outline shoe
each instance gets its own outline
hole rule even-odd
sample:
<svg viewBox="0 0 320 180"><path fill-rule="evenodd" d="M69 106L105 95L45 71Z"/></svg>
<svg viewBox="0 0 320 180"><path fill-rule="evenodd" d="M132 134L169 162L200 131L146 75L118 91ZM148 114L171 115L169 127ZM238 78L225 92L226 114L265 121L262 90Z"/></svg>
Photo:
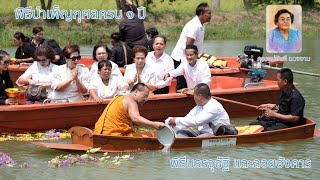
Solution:
<svg viewBox="0 0 320 180"><path fill-rule="evenodd" d="M212 124L214 123L209 123L209 127L213 130L213 134L216 136L224 135L226 130L226 129L224 125L219 123L216 125Z"/></svg>

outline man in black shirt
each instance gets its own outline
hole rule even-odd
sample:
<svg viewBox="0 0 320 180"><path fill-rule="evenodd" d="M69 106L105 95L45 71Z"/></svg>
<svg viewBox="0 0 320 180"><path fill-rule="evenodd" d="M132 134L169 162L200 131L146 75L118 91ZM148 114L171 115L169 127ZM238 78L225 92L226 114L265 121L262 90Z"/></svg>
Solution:
<svg viewBox="0 0 320 180"><path fill-rule="evenodd" d="M258 107L259 110L263 110L265 112L260 116L258 118L259 121L251 123L251 125L261 125L264 127L264 131L268 131L286 128L304 124L306 123L303 112L305 105L305 101L300 93L293 84L293 75L292 71L288 68L284 68L279 70L277 74L277 80L280 90L282 90L280 102L278 105L274 104L263 104Z"/></svg>
<svg viewBox="0 0 320 180"><path fill-rule="evenodd" d="M137 7L133 4L131 0L126 0L127 3L122 8L124 19L120 24L119 26L119 30L122 40L123 41L132 49L134 48L133 47L137 45L141 45L147 47L147 39L144 26L144 21L143 19L139 19L137 13ZM132 11L134 15L132 19L129 19L126 15L127 11L128 12Z"/></svg>
<svg viewBox="0 0 320 180"><path fill-rule="evenodd" d="M132 55L132 51L130 47L123 43L122 45L121 40L121 38L119 33L116 32L111 34L111 43L113 46L113 48L111 50L111 58L110 60L116 63L119 67L123 67L128 64L132 64L133 62Z"/></svg>

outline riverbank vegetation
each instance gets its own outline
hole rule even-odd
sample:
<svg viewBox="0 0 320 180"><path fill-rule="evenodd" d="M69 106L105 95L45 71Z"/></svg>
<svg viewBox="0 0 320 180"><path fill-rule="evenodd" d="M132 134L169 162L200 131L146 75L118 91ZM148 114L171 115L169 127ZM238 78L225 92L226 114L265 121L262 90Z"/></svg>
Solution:
<svg viewBox="0 0 320 180"><path fill-rule="evenodd" d="M0 12L0 37L0 47L4 47L13 46L13 35L16 31L20 31L31 38L32 34L32 28L35 26L42 26L46 37L56 39L62 47L69 43L84 44L95 44L99 42L110 43L110 33L118 31L118 25L122 19L82 19L80 24L77 19L68 22L64 19L34 19L30 20L22 19L16 19L15 14L15 9L20 6L20 0L9 1L5 0L0 0L2 5L5 5L6 8ZM206 29L205 40L212 40L247 39L264 39L266 31L266 16L265 5L258 6L254 7L249 10L245 8L243 1L235 0L221 1L219 11L214 9L211 22L206 25ZM168 0L153 0L154 3L150 4L146 13L145 24L145 28L156 27L160 33L168 37L169 41L177 41L183 27L195 14L195 7L204 0L176 0L172 2ZM88 1L72 0L68 1L60 0L54 0L51 6L59 5L60 10L81 10L86 9L95 10L118 10L115 1L107 0ZM320 14L319 9L310 9L304 11L302 20L303 24L303 38L319 38ZM28 1L27 6L31 6L34 11L40 5L40 1ZM212 1L207 1L210 5Z"/></svg>

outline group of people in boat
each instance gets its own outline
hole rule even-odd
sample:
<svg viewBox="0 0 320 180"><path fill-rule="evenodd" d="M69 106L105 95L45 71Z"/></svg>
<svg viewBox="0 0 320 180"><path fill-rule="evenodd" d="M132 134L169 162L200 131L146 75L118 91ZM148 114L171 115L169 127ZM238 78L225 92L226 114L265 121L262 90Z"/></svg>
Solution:
<svg viewBox="0 0 320 180"><path fill-rule="evenodd" d="M169 93L169 87L173 77L177 77L177 90L187 87L194 88L194 100L197 105L184 117L173 117L167 123L175 128L178 137L192 137L228 134L237 134L236 130L230 123L230 119L227 113L219 102L211 98L210 90L211 74L207 63L198 59L198 52L202 51L204 36L204 23L209 22L211 18L211 11L207 3L200 3L196 10L196 16L185 25L175 48L170 57L165 51L167 39L153 28L145 33L142 19L124 19L119 26L119 33L111 33L113 47L111 51L105 44L97 44L93 49L93 59L95 60L90 69L80 65L81 59L79 46L74 44L68 45L61 50L57 42L53 40L46 40L43 35L43 30L40 26L33 29L34 38L29 43L20 31L14 34L15 42L18 47L15 58L17 63L34 62L16 82L17 86L23 86L35 84L47 87L48 99L65 99L70 102L80 101L84 100L84 95L89 94L89 99L94 100L100 103L103 99L112 99L97 122L95 128L95 133L99 133L112 135L135 136L140 134L133 132L133 125L139 125L152 127L158 129L164 126L164 122L153 122L139 115L139 106L143 105L147 100L150 92L157 94L164 94ZM278 72L277 79L279 87L282 91L281 100L278 105L270 104L265 104L258 106L264 113L257 122L251 123L262 125L265 131L294 126L304 123L303 112L305 101L293 84L293 75L290 69L285 68ZM0 55L0 104L15 104L14 100L6 96L5 89L13 86L8 73L9 54L1 50ZM129 11L135 12L136 8L130 0L126 0L127 4L123 8L124 12ZM119 67L126 67L124 77L120 71ZM130 91L129 95L119 95L126 91ZM149 42L146 36L153 37ZM198 127L192 129L188 127Z"/></svg>

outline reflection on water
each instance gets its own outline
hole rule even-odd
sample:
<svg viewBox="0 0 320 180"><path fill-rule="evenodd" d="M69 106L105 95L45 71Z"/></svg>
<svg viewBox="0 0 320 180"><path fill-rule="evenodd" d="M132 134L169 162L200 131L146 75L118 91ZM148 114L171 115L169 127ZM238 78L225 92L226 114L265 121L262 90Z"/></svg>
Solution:
<svg viewBox="0 0 320 180"><path fill-rule="evenodd" d="M48 177L55 177L55 179L87 179L91 178L98 179L177 179L183 177L186 179L211 179L215 178L220 179L271 179L319 179L320 175L319 169L320 165L319 161L320 157L319 151L320 143L320 139L313 140L301 140L290 142L286 142L256 145L252 146L220 147L205 149L182 151L170 151L169 153L155 152L133 153L134 160L116 165L78 165L68 168L48 168L47 162L56 156L65 153L61 151L49 150L39 147L34 146L29 142L0 142L0 151L5 152L18 163L27 162L38 166L29 169L19 168L0 168L1 179L13 179L17 177L20 179L48 179ZM278 159L280 156L290 160L295 159L310 159L312 162L312 168L272 169L268 168L264 169L245 168L237 169L233 167L234 160L239 159L245 159L249 160L260 159ZM295 75L295 81L299 84L298 88L306 99L305 116L311 117L315 119L317 123L320 123L319 99L320 80L319 78L300 75ZM217 168L212 172L210 168L198 169L200 168L185 168L179 169L170 167L170 160L174 157L185 157L191 159L215 159L218 157L229 157L230 161L230 167L229 171L223 171ZM265 48L265 41L205 41L205 52L218 56L236 56L242 52L245 45L257 45ZM318 48L320 45L320 40L307 40L303 39L303 52L298 56L311 56L311 62L288 62L284 65L296 70L319 73L320 59L320 52ZM243 125L253 120L255 118L247 118L245 119L232 119L236 125ZM91 54L93 46L81 46L81 53L86 54ZM169 55L176 43L167 43L168 54ZM15 48L3 48L9 51L12 56L15 52ZM265 56L273 56L265 52ZM61 142L69 142L69 140L64 140Z"/></svg>

